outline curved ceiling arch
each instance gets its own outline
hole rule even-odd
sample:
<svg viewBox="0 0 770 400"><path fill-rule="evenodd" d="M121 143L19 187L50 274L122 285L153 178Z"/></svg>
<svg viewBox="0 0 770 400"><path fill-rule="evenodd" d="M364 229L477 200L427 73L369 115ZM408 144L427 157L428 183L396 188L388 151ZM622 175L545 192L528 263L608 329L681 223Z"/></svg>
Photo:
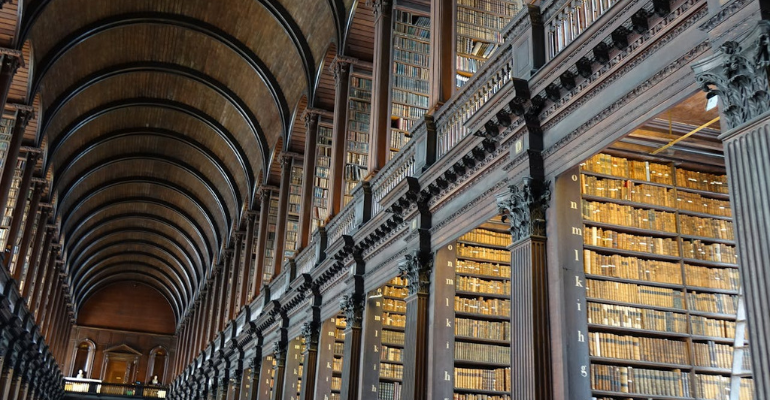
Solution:
<svg viewBox="0 0 770 400"><path fill-rule="evenodd" d="M150 286L160 293L171 306L177 320L178 321L183 313L185 308L172 296L168 296L171 289L168 285L156 276L146 272L136 271L130 272L120 272L97 282L91 286L83 293L73 297L76 315L78 310L87 302L90 297L104 287L116 282L121 281L132 280L125 277L140 277L143 279L137 279L137 281ZM146 281L148 278L150 282Z"/></svg>
<svg viewBox="0 0 770 400"><path fill-rule="evenodd" d="M83 216L73 223L73 227L70 231L70 220L66 218L62 220L62 231L68 233L68 237L77 235L77 232L92 221L96 221L98 215L109 212L112 209L124 206L148 205L164 209L169 212L180 217L191 228L195 235L193 235L185 229L169 219L164 218L162 213L152 213L148 212L142 213L131 212L119 214L111 217L116 219L123 216L140 217L144 216L168 220L170 225L172 225L181 232L184 232L186 239L197 245L195 247L200 251L199 247L205 249L203 266L210 265L214 257L213 248L216 246L215 239L204 234L204 231L198 223L189 215L183 210L172 203L151 197L143 196L136 196L134 197L122 197L116 201L110 201L99 203L91 209ZM199 243L192 236L197 236L200 241ZM79 211L77 208L73 213Z"/></svg>
<svg viewBox="0 0 770 400"><path fill-rule="evenodd" d="M239 206L242 202L242 194L245 190L248 194L248 187L243 190L237 190L238 180L234 177L233 173L217 155L212 151L199 142L182 134L170 130L155 128L131 128L123 130L110 132L102 135L84 144L69 155L69 157L62 162L54 169L54 177L61 177L79 161L85 159L92 151L103 146L109 146L114 141L134 137L146 137L149 139L161 138L167 140L176 142L182 145L193 149L216 168L229 184L231 190L238 194L238 198Z"/></svg>
<svg viewBox="0 0 770 400"><path fill-rule="evenodd" d="M269 90L278 110L284 131L288 125L289 111L288 102L279 84L277 79L264 62L258 57L256 53L238 39L219 28L201 20L177 14L154 12L139 12L112 16L89 24L70 34L54 46L53 50L42 56L38 65L38 70L32 84L32 93L37 93L43 80L48 72L64 54L76 46L108 30L134 25L151 24L168 25L193 31L207 36L223 44L245 61L260 78ZM265 135L264 134L257 138L263 152L269 149Z"/></svg>
<svg viewBox="0 0 770 400"><path fill-rule="evenodd" d="M114 259L130 257L138 257L158 263L157 265L163 274L171 274L176 275L175 279L171 277L170 282L174 283L179 295L180 304L186 304L192 299L187 297L187 293L184 289L183 280L178 274L178 270L172 265L171 261L178 261L161 246L143 242L136 241L129 243L145 249L144 251L129 249L124 246L110 246L90 256L82 263L76 265L76 269L70 271L73 283L81 279L80 271L92 272L100 269L100 265ZM76 288L73 284L74 289L83 286L78 284Z"/></svg>
<svg viewBox="0 0 770 400"><path fill-rule="evenodd" d="M89 88L99 83L114 77L132 73L147 72L155 72L178 76L193 80L204 85L226 99L241 115L255 134L259 132L257 119L253 112L237 94L218 80L197 70L176 64L163 62L141 61L109 67L90 74L64 91L48 108L41 126L41 132L45 132L53 119L66 103L74 99ZM238 154L235 149L232 149L239 158L248 177L248 186L255 184L253 173L244 163L245 154ZM229 137L230 142L236 142L233 137ZM214 120L208 116L207 120Z"/></svg>
<svg viewBox="0 0 770 400"><path fill-rule="evenodd" d="M217 249L221 243L227 228L221 226L217 229L216 219L209 209L204 207L204 203L193 194L175 182L160 178L144 176L140 176L123 177L103 182L88 191L73 201L74 207L63 207L60 212L62 216L62 220L67 220L71 210L78 209L82 203L102 192L113 189L121 185L128 184L138 183L165 188L177 193L194 206L198 214L204 216L210 230L216 237Z"/></svg>
<svg viewBox="0 0 770 400"><path fill-rule="evenodd" d="M141 229L150 230L149 225L158 225L176 233L179 237L194 254L194 258L187 250L187 259L197 259L197 262L193 263L193 277L191 284L197 285L207 264L203 254L186 231L174 222L170 220L154 214L133 212L135 213L123 213L104 218L82 231L78 230L74 230L68 235L75 244L70 247L69 243L65 244L65 248L70 257L75 257L83 247L84 243L88 242L87 238L94 234L107 235L114 231L101 232L101 229L110 228L118 224L120 229ZM184 247L181 243L169 237L166 238L174 241L178 247ZM128 227L119 225L133 224L141 222L138 226L130 225ZM153 231L159 231L156 227ZM168 236L167 232L163 235Z"/></svg>
<svg viewBox="0 0 770 400"><path fill-rule="evenodd" d="M100 160L88 167L88 169L80 173L76 180L71 182L67 181L65 187L70 188L61 194L61 202L66 202L71 194L75 191L88 180L106 168L123 163L128 163L134 161L147 161L155 163L165 164L180 170L186 174L192 176L208 193L213 199L218 210L223 217L226 231L231 226L232 222L232 215L237 213L241 202L231 183L229 186L234 203L231 208L227 206L227 202L214 183L208 178L184 161L173 158L144 153L135 153L133 154L123 154L104 160ZM55 192L58 192L58 188L66 182L60 179L55 185ZM144 167L148 164L142 164Z"/></svg>
<svg viewBox="0 0 770 400"><path fill-rule="evenodd" d="M173 254L178 258L183 257L183 265L193 265L193 256L185 249L183 245L174 240L172 237L161 231L149 228L135 226L137 227L126 227L118 228L102 233L97 238L89 238L84 235L83 245L75 250L71 257L75 259L86 257L93 253L101 250L108 244L112 246L123 243L115 243L119 240L124 240L124 243L130 243L130 240L143 240L149 242L156 240L158 245L162 245L167 251ZM184 281L188 296L194 293L195 286L197 283L193 278L194 272L187 268L183 268L180 272L184 274ZM73 286L78 283L73 275ZM140 237L144 239L131 239L135 236Z"/></svg>

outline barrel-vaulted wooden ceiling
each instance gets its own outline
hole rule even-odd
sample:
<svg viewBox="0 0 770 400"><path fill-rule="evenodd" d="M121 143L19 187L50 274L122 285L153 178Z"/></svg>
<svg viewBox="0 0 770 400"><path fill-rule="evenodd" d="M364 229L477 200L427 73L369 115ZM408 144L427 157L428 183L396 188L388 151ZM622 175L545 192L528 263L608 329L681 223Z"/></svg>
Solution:
<svg viewBox="0 0 770 400"><path fill-rule="evenodd" d="M240 222L244 211L252 208L258 187L271 178L270 168L281 149L302 149L303 131L296 129L303 109L333 102L316 94L316 88L329 87L328 65L329 49L338 49L350 26L367 35L372 24L371 8L366 7L367 15L351 18L357 2L350 0L19 0L20 21L11 46L30 51L29 98L40 97L36 144L45 144L43 171L53 179L49 194L54 199L64 241L65 262L77 308L98 289L117 281L138 280L156 288L167 298L178 318L183 316ZM353 51L366 56L366 40L355 39Z"/></svg>

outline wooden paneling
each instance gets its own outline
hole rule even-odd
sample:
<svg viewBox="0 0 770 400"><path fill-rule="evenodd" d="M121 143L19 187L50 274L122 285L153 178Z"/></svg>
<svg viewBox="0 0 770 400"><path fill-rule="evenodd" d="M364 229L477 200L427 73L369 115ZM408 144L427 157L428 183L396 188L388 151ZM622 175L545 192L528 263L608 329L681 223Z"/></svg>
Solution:
<svg viewBox="0 0 770 400"><path fill-rule="evenodd" d="M83 326L124 330L148 333L174 334L175 330L174 317L171 307L160 293L146 285L132 282L122 282L108 286L97 292L84 303L79 312L77 324Z"/></svg>

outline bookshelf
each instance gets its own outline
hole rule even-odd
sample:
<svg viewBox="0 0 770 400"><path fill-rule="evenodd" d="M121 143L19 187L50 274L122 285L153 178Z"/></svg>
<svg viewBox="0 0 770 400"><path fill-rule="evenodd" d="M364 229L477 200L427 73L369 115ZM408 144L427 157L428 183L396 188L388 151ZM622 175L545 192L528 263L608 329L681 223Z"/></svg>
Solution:
<svg viewBox="0 0 770 400"><path fill-rule="evenodd" d="M0 169L0 173L7 163L7 153L10 142L15 121L14 119L2 117L0 120L0 162L2 166Z"/></svg>
<svg viewBox="0 0 770 400"><path fill-rule="evenodd" d="M324 226L329 216L329 187L332 149L333 127L329 122L323 121L318 126L316 149L316 161L313 186L312 221L312 231L315 232L318 227Z"/></svg>
<svg viewBox="0 0 770 400"><path fill-rule="evenodd" d="M377 290L377 295L381 297L381 319L380 352L379 383L378 400L402 400L401 392L403 379L403 354L405 343L406 315L406 304L405 299L408 294L406 278L396 277Z"/></svg>
<svg viewBox="0 0 770 400"><path fill-rule="evenodd" d="M301 196L303 169L301 165L292 165L291 169L288 205L287 210L286 230L283 261L293 258L298 248L299 219L301 210ZM299 164L299 162L295 162L291 164Z"/></svg>
<svg viewBox="0 0 770 400"><path fill-rule="evenodd" d="M456 87L461 88L494 53L503 42L502 31L505 27L522 7L521 0L457 0L456 27Z"/></svg>
<svg viewBox="0 0 770 400"><path fill-rule="evenodd" d="M344 205L352 199L352 192L358 184L367 174L370 138L369 133L371 112L372 82L371 77L358 73L352 73L350 79L348 105L349 109L348 118L347 140L344 173Z"/></svg>
<svg viewBox="0 0 770 400"><path fill-rule="evenodd" d="M8 197L7 207L0 223L0 245L4 250L6 245L14 208L15 208L19 194L19 188L21 181L21 176L23 172L26 161L21 159L16 161L14 174L12 183Z"/></svg>
<svg viewBox="0 0 770 400"><path fill-rule="evenodd" d="M305 340L303 336L299 336L289 342L289 346L287 358L285 377L290 380L285 395L290 400L299 400L301 395L303 370L303 365L305 349Z"/></svg>
<svg viewBox="0 0 770 400"><path fill-rule="evenodd" d="M246 256L249 261L248 269L246 272L248 275L248 292L247 303L251 301L256 295L254 285L250 282L254 282L256 277L256 269L257 265L256 261L258 252L259 234L259 215L255 219L253 229L254 233L252 241L251 254ZM245 253L246 249L245 250L247 239L244 239L242 251Z"/></svg>
<svg viewBox="0 0 770 400"><path fill-rule="evenodd" d="M410 129L426 114L429 102L430 86L430 19L427 14L421 14L412 10L396 7L393 13L393 64L391 86L391 125L389 142L390 148L390 159L408 142Z"/></svg>
<svg viewBox="0 0 770 400"><path fill-rule="evenodd" d="M257 400L269 400L273 398L273 389L275 382L275 373L276 361L272 355L262 358L261 372L259 377L260 381L259 389Z"/></svg>
<svg viewBox="0 0 770 400"><path fill-rule="evenodd" d="M742 362L733 364L736 350L747 348L747 338L736 337L737 316L742 300L726 176L682 169L674 165L598 154L581 165L579 181L581 197L583 259L590 367L590 386L594 397L600 399L649 398L752 399L748 351L744 352ZM739 379L740 394L730 393L731 384Z"/></svg>
<svg viewBox="0 0 770 400"><path fill-rule="evenodd" d="M267 229L266 234L267 234L264 252L263 267L263 282L268 283L271 281L275 266L275 250L276 232L278 217L279 200L277 193L272 192L270 196L268 214Z"/></svg>

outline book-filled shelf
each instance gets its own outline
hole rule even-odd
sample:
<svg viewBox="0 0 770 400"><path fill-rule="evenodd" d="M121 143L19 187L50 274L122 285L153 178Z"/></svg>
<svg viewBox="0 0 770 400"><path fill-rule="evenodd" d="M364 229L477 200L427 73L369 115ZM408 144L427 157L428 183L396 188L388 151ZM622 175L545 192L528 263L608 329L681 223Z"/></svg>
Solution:
<svg viewBox="0 0 770 400"><path fill-rule="evenodd" d="M369 148L370 139L369 135L371 111L372 83L371 76L354 71L350 76L348 103L348 120L346 154L344 173L344 205L352 199L352 193L355 188L367 175Z"/></svg>
<svg viewBox="0 0 770 400"><path fill-rule="evenodd" d="M318 375L316 379L316 398L324 400L339 400L342 387L342 370L344 349L346 321L343 315L339 314L324 321L322 327L320 334L318 356Z"/></svg>
<svg viewBox="0 0 770 400"><path fill-rule="evenodd" d="M27 161L20 159L15 162L15 169L12 184L9 191L7 204L5 212L0 223L0 247L5 248L11 223L14 208L15 208L19 194L19 189L21 181L21 176Z"/></svg>
<svg viewBox="0 0 770 400"><path fill-rule="evenodd" d="M273 398L273 389L275 382L275 373L276 361L272 355L268 355L262 359L262 363L260 375L260 382L257 400L269 400Z"/></svg>
<svg viewBox="0 0 770 400"><path fill-rule="evenodd" d="M436 319L442 320L444 329L436 329L433 340L437 343L445 343L447 365L453 365L452 370L439 365L434 373L444 377L445 384L438 388L438 397L459 400L511 400L511 282L510 251L511 237L506 225L497 219L488 222L462 236L456 241L442 247L437 254L436 287L434 292L437 298Z"/></svg>
<svg viewBox="0 0 770 400"><path fill-rule="evenodd" d="M505 27L522 7L521 0L457 0L456 31L456 84L458 88L462 87L494 53L503 42L502 31Z"/></svg>
<svg viewBox="0 0 770 400"><path fill-rule="evenodd" d="M299 219L300 215L303 168L300 161L294 161L291 168L290 177L289 196L287 204L287 214L283 261L284 262L293 257L296 253L298 246Z"/></svg>
<svg viewBox="0 0 770 400"><path fill-rule="evenodd" d="M566 181L571 182L572 211L579 214L572 225L572 240L577 242L575 251L576 276L567 290L581 290L577 307L585 312L576 315L576 341L582 347L590 365L583 369L593 398L605 400L630 398L734 400L753 399L745 320L736 317L743 306L726 176L681 168L673 164L599 154L584 162Z"/></svg>
<svg viewBox="0 0 770 400"><path fill-rule="evenodd" d="M275 251L276 231L278 219L279 198L277 192L271 192L270 196L269 205L267 227L266 235L267 233L263 264L263 279L265 283L269 282L272 278L275 266Z"/></svg>
<svg viewBox="0 0 770 400"><path fill-rule="evenodd" d="M12 134L12 131L15 124L15 120L11 118L0 117L0 173L7 163L6 157Z"/></svg>
<svg viewBox="0 0 770 400"><path fill-rule="evenodd" d="M289 379L290 384L287 389L285 395L289 400L299 400L301 396L303 369L303 365L305 349L305 340L304 336L299 336L290 341L287 356L285 375L285 379Z"/></svg>
<svg viewBox="0 0 770 400"><path fill-rule="evenodd" d="M430 86L430 17L413 10L396 7L393 12L393 65L391 85L391 125L389 142L390 146L390 159L408 142L410 129L426 114L429 102Z"/></svg>
<svg viewBox="0 0 770 400"><path fill-rule="evenodd" d="M330 173L332 152L333 129L331 122L322 120L318 127L316 149L316 161L314 174L313 191L312 216L312 231L314 232L319 227L324 226L329 216L329 209L330 205L329 192Z"/></svg>

